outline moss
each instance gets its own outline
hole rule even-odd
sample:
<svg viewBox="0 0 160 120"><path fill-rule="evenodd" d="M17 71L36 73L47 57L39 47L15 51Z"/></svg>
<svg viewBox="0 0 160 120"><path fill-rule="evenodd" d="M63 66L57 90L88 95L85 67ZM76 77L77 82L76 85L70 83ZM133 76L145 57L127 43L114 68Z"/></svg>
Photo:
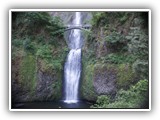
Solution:
<svg viewBox="0 0 160 120"><path fill-rule="evenodd" d="M132 84L135 82L135 78L136 76L132 69L132 67L128 64L119 64L117 67L118 72L117 73L117 84L118 88L122 88L126 89L127 88Z"/></svg>
<svg viewBox="0 0 160 120"><path fill-rule="evenodd" d="M97 63L93 66L95 66L95 70L98 71L103 72L104 70L105 72L107 68L108 69L111 70L109 69L117 70L117 65L115 64L107 64L101 63ZM100 62L101 62L101 61L100 60Z"/></svg>
<svg viewBox="0 0 160 120"><path fill-rule="evenodd" d="M94 70L94 65L92 64L89 65L85 64L83 69L83 73L82 82L81 89L82 93L81 91L83 99L92 100L90 101L95 100L96 100L97 96L97 95L94 90L93 82Z"/></svg>
<svg viewBox="0 0 160 120"><path fill-rule="evenodd" d="M110 75L114 74L116 77L116 85L118 89L122 88L127 89L128 87L136 82L136 75L133 70L131 65L129 64L108 64L99 63L95 64L95 73L93 74L101 73L106 71L107 72L112 71Z"/></svg>
<svg viewBox="0 0 160 120"><path fill-rule="evenodd" d="M35 58L34 56L30 54L26 54L22 60L22 63L20 67L20 82L22 86L23 87L27 89L32 93L34 92L36 84L36 63Z"/></svg>

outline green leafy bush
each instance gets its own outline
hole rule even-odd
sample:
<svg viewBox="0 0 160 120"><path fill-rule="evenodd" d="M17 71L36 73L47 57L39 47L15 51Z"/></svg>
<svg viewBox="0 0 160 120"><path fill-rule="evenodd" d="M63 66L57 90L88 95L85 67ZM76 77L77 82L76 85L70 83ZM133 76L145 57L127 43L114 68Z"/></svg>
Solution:
<svg viewBox="0 0 160 120"><path fill-rule="evenodd" d="M147 108L149 103L148 102L148 87L149 85L148 80L140 80L139 82L134 85L129 88L131 89L126 90L120 89L122 90L119 90L114 100L112 100L107 96L98 96L98 97L97 101L95 105L91 106L91 108Z"/></svg>
<svg viewBox="0 0 160 120"><path fill-rule="evenodd" d="M126 53L122 54L123 53L111 53L107 55L107 56L99 58L105 62L107 62L117 64L129 63L133 63L135 61L135 57Z"/></svg>
<svg viewBox="0 0 160 120"><path fill-rule="evenodd" d="M112 32L107 36L105 38L106 42L110 45L108 45L109 48L114 50L116 52L122 52L127 51L127 38L126 40L124 35L119 33L119 32L114 31Z"/></svg>
<svg viewBox="0 0 160 120"><path fill-rule="evenodd" d="M28 38L26 38L23 43L24 47L24 50L29 53L35 54L36 50L36 48L35 43L31 42L32 41Z"/></svg>
<svg viewBox="0 0 160 120"><path fill-rule="evenodd" d="M16 48L22 47L23 43L23 40L19 39L13 39L12 42L12 46L18 47Z"/></svg>
<svg viewBox="0 0 160 120"><path fill-rule="evenodd" d="M149 65L148 67L149 63L148 65L149 58L148 60L149 56L148 40L148 35L144 32L140 31L140 29L136 28L138 29L133 29L133 30L135 34L132 35L132 39L131 40L128 44L129 48L128 46L128 50L134 57L135 55L136 59L134 63L133 64L133 68L136 73L140 75L138 76L142 79L148 79L149 73L149 69L148 71Z"/></svg>
<svg viewBox="0 0 160 120"><path fill-rule="evenodd" d="M107 98L105 95L101 95L97 100L97 103L101 105L105 104L109 104L110 100L110 99L107 95Z"/></svg>
<svg viewBox="0 0 160 120"><path fill-rule="evenodd" d="M148 64L149 64L147 60L139 60L139 59L135 61L132 66L134 72L141 78L148 78L149 74L147 73L149 73Z"/></svg>
<svg viewBox="0 0 160 120"><path fill-rule="evenodd" d="M37 51L36 55L41 58L44 59L51 59L52 58L52 54L51 50L48 45L43 45L42 47L41 45Z"/></svg>

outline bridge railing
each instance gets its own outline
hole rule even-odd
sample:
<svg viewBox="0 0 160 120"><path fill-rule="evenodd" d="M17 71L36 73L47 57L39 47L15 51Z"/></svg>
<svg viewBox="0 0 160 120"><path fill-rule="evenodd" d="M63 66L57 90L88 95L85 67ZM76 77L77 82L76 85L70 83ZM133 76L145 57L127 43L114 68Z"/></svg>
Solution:
<svg viewBox="0 0 160 120"><path fill-rule="evenodd" d="M76 24L78 25L65 25L65 28L68 29L83 29L81 28L86 29L90 29L91 27L91 25L82 25Z"/></svg>

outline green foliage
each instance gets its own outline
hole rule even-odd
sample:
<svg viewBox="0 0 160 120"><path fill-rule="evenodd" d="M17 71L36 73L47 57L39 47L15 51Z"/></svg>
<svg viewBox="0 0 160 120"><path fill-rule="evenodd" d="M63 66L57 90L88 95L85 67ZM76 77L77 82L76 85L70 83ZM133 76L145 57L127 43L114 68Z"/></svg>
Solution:
<svg viewBox="0 0 160 120"><path fill-rule="evenodd" d="M108 45L109 48L114 50L116 52L122 52L127 51L127 41L128 43L127 38L126 40L124 35L119 33L119 32L114 31L112 32L107 36L105 38L106 42L110 45Z"/></svg>
<svg viewBox="0 0 160 120"><path fill-rule="evenodd" d="M110 100L110 98L108 96L102 95L98 97L97 102L99 105L108 104L109 104Z"/></svg>
<svg viewBox="0 0 160 120"><path fill-rule="evenodd" d="M63 64L64 59L66 56L66 54L65 54L67 50L66 47L61 55L60 53L58 54L54 54L56 55L55 57L53 52L52 54L51 47L50 49L49 45L44 45L38 48L40 49L37 50L37 54L36 54L38 58L40 58L43 62L42 67L44 71L47 70L47 71L50 70L48 71L52 70L56 70L61 71L63 67L62 64L63 66L62 62Z"/></svg>
<svg viewBox="0 0 160 120"><path fill-rule="evenodd" d="M58 27L63 25L62 22L61 22L59 17L53 17L53 18L48 14L50 13L44 12L14 12L13 15L17 17L15 17L17 27L18 26L23 24L27 24L28 27L31 28L31 26L38 27L40 27L48 25L48 27L51 27L51 25ZM32 28L32 30L34 29L36 28Z"/></svg>
<svg viewBox="0 0 160 120"><path fill-rule="evenodd" d="M34 54L36 52L36 48L35 43L31 42L31 40L27 38L26 38L23 43L24 49L26 52Z"/></svg>
<svg viewBox="0 0 160 120"><path fill-rule="evenodd" d="M14 39L10 42L12 42L12 46L14 46L18 48L19 48L23 45L23 41L20 39Z"/></svg>
<svg viewBox="0 0 160 120"><path fill-rule="evenodd" d="M147 35L143 32L142 32L137 29L135 29L135 33L132 37L131 42L128 44L129 48L128 50L130 50L128 51L135 55L140 59L148 59L148 35Z"/></svg>
<svg viewBox="0 0 160 120"><path fill-rule="evenodd" d="M132 84L134 83L136 79L134 78L136 78L136 74L133 72L132 67L132 66L128 64L129 65L125 64L120 64L116 67L118 67L117 70L118 68L117 75L117 86L118 88L122 88L126 89L127 88Z"/></svg>
<svg viewBox="0 0 160 120"><path fill-rule="evenodd" d="M116 101L123 101L124 104L125 102L129 104L131 106L132 104L132 107L139 108L145 104L147 103L145 103L148 99L148 80L140 80L138 83L133 86L131 86L131 88L127 91L121 90L118 92L116 98L117 96Z"/></svg>
<svg viewBox="0 0 160 120"><path fill-rule="evenodd" d="M115 31L113 31L110 35L106 37L106 41L112 44L115 44L118 43L116 44L124 42L124 35L121 34Z"/></svg>
<svg viewBox="0 0 160 120"><path fill-rule="evenodd" d="M106 55L108 56L102 57L99 59L103 62L101 63L111 63L118 64L129 63L133 63L135 61L135 57L129 54L129 56L127 53L121 54L123 53L109 53L111 54Z"/></svg>
<svg viewBox="0 0 160 120"><path fill-rule="evenodd" d="M98 96L98 97L97 101L95 105L91 106L91 108L144 108L148 107L148 80L140 80L139 82L134 85L129 88L131 89L126 90L120 89L122 90L119 90L113 102L113 100L112 100L107 96Z"/></svg>
<svg viewBox="0 0 160 120"><path fill-rule="evenodd" d="M91 108L105 108L105 106L109 104L111 101L110 97L106 95L100 95L102 96L98 96L98 98L96 102L96 104L92 105Z"/></svg>
<svg viewBox="0 0 160 120"><path fill-rule="evenodd" d="M94 35L93 31L89 30L82 30L84 36L85 42L84 40L85 44L89 45L94 42L95 37L95 33Z"/></svg>
<svg viewBox="0 0 160 120"><path fill-rule="evenodd" d="M83 31L83 33L85 37L86 40L84 41L85 43L84 42L85 46L83 48L82 59L83 57L82 62L85 63L86 63L87 60L87 64L95 64L97 60L96 61L96 57L95 54L96 56L95 51L95 36L92 31Z"/></svg>
<svg viewBox="0 0 160 120"><path fill-rule="evenodd" d="M93 12L92 25L96 27L100 26L104 26L104 25L116 22L116 21L122 24L127 20L129 19L129 18L132 14L133 13L121 12Z"/></svg>
<svg viewBox="0 0 160 120"><path fill-rule="evenodd" d="M50 22L50 24L51 25L47 26L47 31L49 31L52 36L56 36L54 35L58 36L57 35L62 37L64 32L64 27L62 22L59 17L56 16L55 18L54 16Z"/></svg>
<svg viewBox="0 0 160 120"><path fill-rule="evenodd" d="M29 26L38 26L36 27L45 25L49 24L49 23L51 19L51 18L47 12L28 12L24 13L21 14L24 14L25 19L26 17L26 22L27 22Z"/></svg>
<svg viewBox="0 0 160 120"><path fill-rule="evenodd" d="M148 72L149 74L148 63L149 65L148 61L144 60L139 60L139 59L135 61L132 66L134 72L138 74L140 78L148 78L149 75Z"/></svg>
<svg viewBox="0 0 160 120"><path fill-rule="evenodd" d="M46 39L50 39L59 40L56 38L62 38L63 36L63 32L65 31L61 31L57 33L56 33L57 31L64 28L62 22L59 17L52 17L46 12L14 12L12 13L13 19L13 32L12 32L14 37L16 38L23 37L23 38L28 37L30 38L33 37L37 39L35 40L42 41L41 36L45 37L45 39L43 37L43 41ZM54 33L56 34L53 34ZM55 43L56 45L56 42Z"/></svg>
<svg viewBox="0 0 160 120"><path fill-rule="evenodd" d="M104 12L94 12L93 14L93 18L91 22L93 26L96 26L97 27L101 21L102 20L104 19Z"/></svg>
<svg viewBox="0 0 160 120"><path fill-rule="evenodd" d="M120 20L121 23L124 23L129 17L129 13L125 12L123 13L122 14L124 15L121 15Z"/></svg>
<svg viewBox="0 0 160 120"><path fill-rule="evenodd" d="M129 46L128 49L129 52L133 54L132 55L136 57L136 59L134 63L133 62L133 67L134 71L138 74L140 74L140 78L143 79L148 79L148 72L149 74L148 67L148 57L149 53L148 42L148 35L143 32L141 32L138 28L134 28L133 30L135 34L131 34L132 37L130 43L127 45Z"/></svg>
<svg viewBox="0 0 160 120"><path fill-rule="evenodd" d="M41 45L37 51L36 56L37 56L43 59L52 59L52 54L51 50L48 45L43 45L42 47Z"/></svg>

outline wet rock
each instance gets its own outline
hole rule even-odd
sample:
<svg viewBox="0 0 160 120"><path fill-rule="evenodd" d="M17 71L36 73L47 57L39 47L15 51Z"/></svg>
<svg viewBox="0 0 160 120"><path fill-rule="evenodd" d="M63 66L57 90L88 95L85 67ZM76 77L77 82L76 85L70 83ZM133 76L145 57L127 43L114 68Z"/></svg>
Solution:
<svg viewBox="0 0 160 120"><path fill-rule="evenodd" d="M115 94L116 90L116 74L117 76L116 70L112 68L107 68L108 67L104 68L97 68L99 69L95 70L94 79L94 86L96 93L100 95L102 94L106 94L110 95Z"/></svg>
<svg viewBox="0 0 160 120"><path fill-rule="evenodd" d="M37 77L37 82L35 94L35 98L33 98L37 101L41 101L52 100L53 98L52 99L53 92L53 88L52 86L55 79L55 78L54 76L50 74L44 73L41 71L39 71L37 75L38 79Z"/></svg>

